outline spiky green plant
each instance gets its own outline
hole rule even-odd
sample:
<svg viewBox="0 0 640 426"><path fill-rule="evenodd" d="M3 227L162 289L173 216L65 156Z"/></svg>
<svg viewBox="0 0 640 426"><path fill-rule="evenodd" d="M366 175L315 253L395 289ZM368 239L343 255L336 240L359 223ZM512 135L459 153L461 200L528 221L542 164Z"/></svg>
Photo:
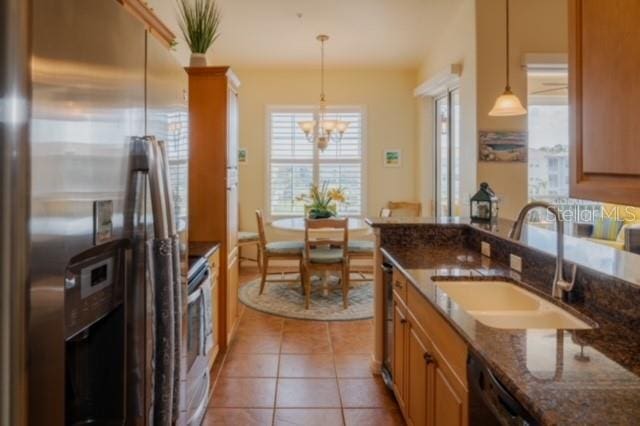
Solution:
<svg viewBox="0 0 640 426"><path fill-rule="evenodd" d="M219 36L219 27L221 20L221 14L218 8L215 0L177 0L179 12L179 25L182 33L186 41L190 48L191 52L204 54L213 43Z"/></svg>

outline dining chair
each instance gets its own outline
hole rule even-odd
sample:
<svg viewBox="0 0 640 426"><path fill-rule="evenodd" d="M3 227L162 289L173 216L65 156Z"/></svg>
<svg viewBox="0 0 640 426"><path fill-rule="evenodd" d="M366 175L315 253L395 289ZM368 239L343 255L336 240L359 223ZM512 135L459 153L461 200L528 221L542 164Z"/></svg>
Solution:
<svg viewBox="0 0 640 426"><path fill-rule="evenodd" d="M341 275L341 283L343 299L343 306L346 310L348 306L349 278L349 267L348 246L349 242L348 231L348 219L332 219L305 219L305 232L302 271L305 295L305 309L309 308L311 293L311 282L313 272L339 271ZM318 231L331 230L341 234L342 238L333 237L333 233L321 238L314 237Z"/></svg>
<svg viewBox="0 0 640 426"><path fill-rule="evenodd" d="M304 243L301 241L287 241L267 242L262 211L256 209L256 215L258 226L260 258L262 262L260 267L261 271L261 281L259 294L263 293L265 286L267 282L283 282L283 280L268 280L269 264L270 260L292 260L297 261L300 275L300 283L304 292L304 286L302 282L302 264Z"/></svg>
<svg viewBox="0 0 640 426"><path fill-rule="evenodd" d="M237 243L240 253L240 261L246 260L256 262L259 271L261 267L260 250L260 240L258 232L244 231L238 231L238 243ZM249 247L255 245L257 250L256 258L247 257L246 255L243 255L242 250L243 247Z"/></svg>
<svg viewBox="0 0 640 426"><path fill-rule="evenodd" d="M389 201L387 207L390 211L388 216L405 217L420 217L422 212L422 206L420 202L395 202Z"/></svg>

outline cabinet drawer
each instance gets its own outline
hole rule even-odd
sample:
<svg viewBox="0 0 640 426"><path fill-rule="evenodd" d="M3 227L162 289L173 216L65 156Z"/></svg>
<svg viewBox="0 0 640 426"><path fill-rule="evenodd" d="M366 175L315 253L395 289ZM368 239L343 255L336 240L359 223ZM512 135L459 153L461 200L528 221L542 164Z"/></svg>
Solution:
<svg viewBox="0 0 640 426"><path fill-rule="evenodd" d="M467 358L467 347L465 343L462 339L419 292L412 286L407 286L407 303L409 314L414 317L413 320L431 340L435 347L439 361L445 371L452 375L466 390L467 386L466 364Z"/></svg>
<svg viewBox="0 0 640 426"><path fill-rule="evenodd" d="M394 267L392 279L393 290L397 297L401 299L402 301L406 303L408 282L406 278L396 269Z"/></svg>

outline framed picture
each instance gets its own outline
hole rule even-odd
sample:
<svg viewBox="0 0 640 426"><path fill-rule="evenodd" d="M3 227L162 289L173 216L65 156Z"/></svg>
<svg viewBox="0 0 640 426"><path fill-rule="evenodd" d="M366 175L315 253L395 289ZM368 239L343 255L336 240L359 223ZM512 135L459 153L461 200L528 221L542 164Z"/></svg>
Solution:
<svg viewBox="0 0 640 426"><path fill-rule="evenodd" d="M384 150L383 161L385 167L400 167L402 158L401 157L401 150L397 149L393 149L391 150Z"/></svg>
<svg viewBox="0 0 640 426"><path fill-rule="evenodd" d="M248 161L248 152L246 148L240 148L238 151L238 162L244 164L246 164Z"/></svg>
<svg viewBox="0 0 640 426"><path fill-rule="evenodd" d="M479 161L488 162L527 162L528 149L527 146L528 132L492 131L479 131Z"/></svg>

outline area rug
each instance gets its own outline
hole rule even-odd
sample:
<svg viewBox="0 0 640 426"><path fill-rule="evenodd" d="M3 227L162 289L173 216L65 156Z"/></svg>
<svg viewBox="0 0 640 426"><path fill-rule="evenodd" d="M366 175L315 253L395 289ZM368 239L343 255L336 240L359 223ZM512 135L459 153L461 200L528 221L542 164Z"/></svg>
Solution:
<svg viewBox="0 0 640 426"><path fill-rule="evenodd" d="M312 320L337 321L368 319L373 317L373 303L374 299L372 282L354 282L349 292L349 305L347 309L343 308L341 288L338 280L330 279L326 286L329 292L325 296L324 285L318 280L314 280L309 309L304 309L304 299L299 282L267 282L263 295L259 295L260 278L243 286L239 290L239 298L242 303L258 311L289 318Z"/></svg>

